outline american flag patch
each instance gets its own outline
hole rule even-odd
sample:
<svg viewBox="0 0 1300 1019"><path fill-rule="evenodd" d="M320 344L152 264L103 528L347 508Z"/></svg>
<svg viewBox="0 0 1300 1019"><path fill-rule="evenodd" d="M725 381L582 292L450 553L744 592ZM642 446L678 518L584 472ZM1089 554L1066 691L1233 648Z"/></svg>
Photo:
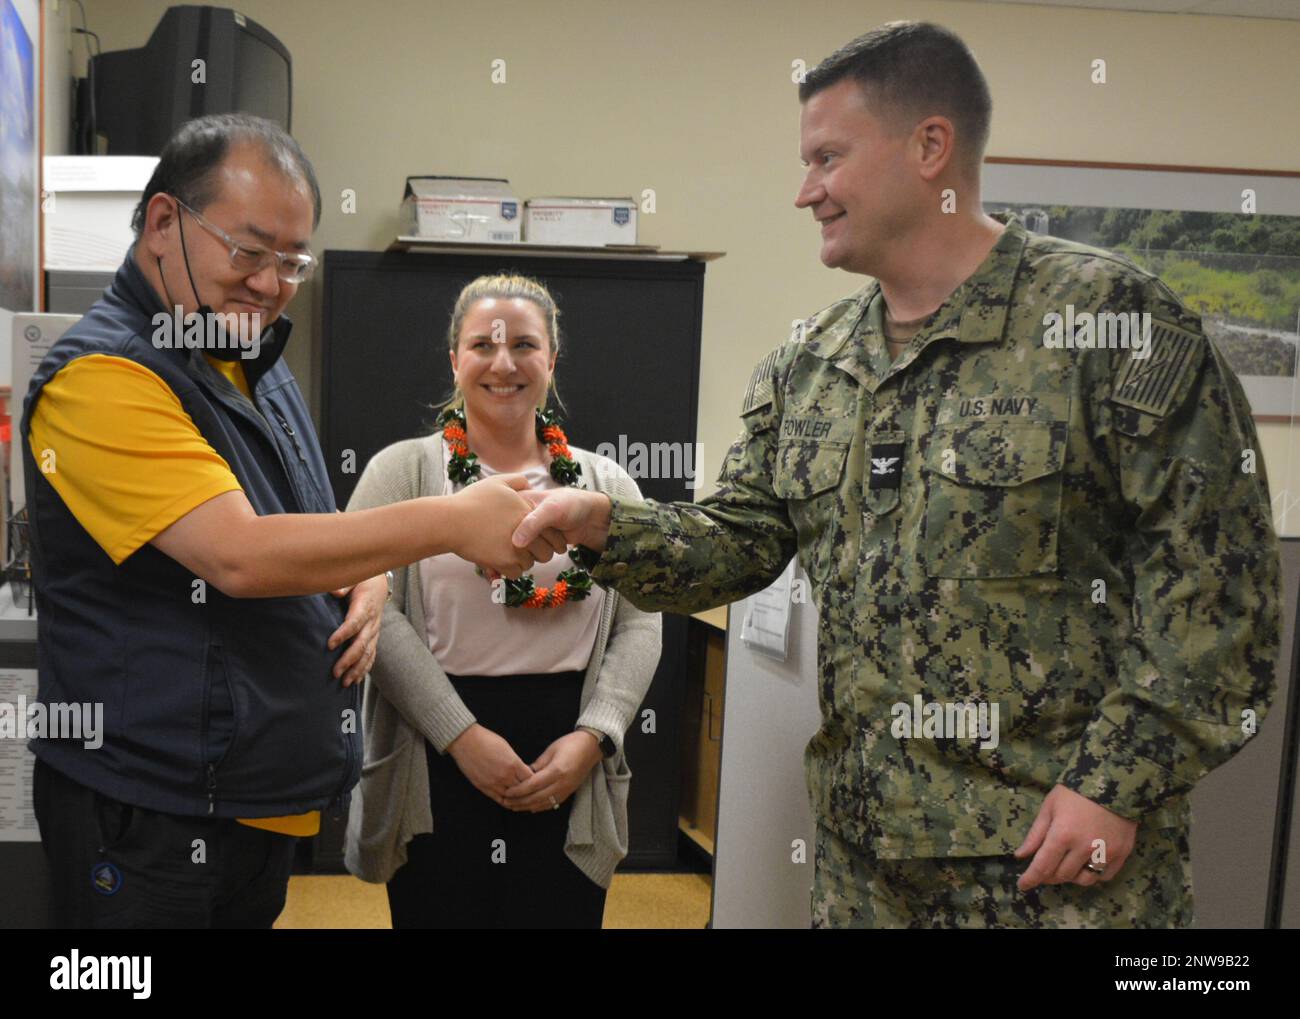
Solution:
<svg viewBox="0 0 1300 1019"><path fill-rule="evenodd" d="M773 399L773 390L771 373L779 348L769 353L756 367L749 382L741 414L747 414L751 411L771 403Z"/></svg>
<svg viewBox="0 0 1300 1019"><path fill-rule="evenodd" d="M1159 320L1153 320L1151 324L1150 353L1144 358L1130 357L1119 377L1111 397L1112 402L1159 417L1167 413L1178 390L1182 377L1193 362L1196 344L1206 342L1200 334Z"/></svg>

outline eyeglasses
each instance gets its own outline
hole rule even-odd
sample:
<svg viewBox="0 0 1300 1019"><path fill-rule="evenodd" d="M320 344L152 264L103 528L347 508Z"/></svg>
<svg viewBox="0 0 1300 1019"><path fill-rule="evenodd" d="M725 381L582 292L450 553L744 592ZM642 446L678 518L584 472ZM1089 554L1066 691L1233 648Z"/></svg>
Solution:
<svg viewBox="0 0 1300 1019"><path fill-rule="evenodd" d="M243 274L250 275L261 271L271 264L276 264L278 278L285 283L300 284L311 278L317 262L314 256L300 252L290 253L280 252L261 246L240 242L212 223L173 195L177 204L188 212L211 234L224 242L227 247L231 266Z"/></svg>

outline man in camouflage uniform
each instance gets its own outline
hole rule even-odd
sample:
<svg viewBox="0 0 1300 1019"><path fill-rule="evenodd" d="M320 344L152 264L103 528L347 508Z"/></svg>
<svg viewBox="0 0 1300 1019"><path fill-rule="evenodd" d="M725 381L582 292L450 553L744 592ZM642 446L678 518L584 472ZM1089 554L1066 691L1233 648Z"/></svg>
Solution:
<svg viewBox="0 0 1300 1019"><path fill-rule="evenodd" d="M516 544L548 525L604 553L593 575L646 609L690 612L737 600L769 585L796 552L809 577L818 614L820 726L805 754L817 833L813 913L815 926L1187 926L1192 920L1187 795L1196 781L1239 749L1270 703L1279 630L1277 545L1255 430L1242 388L1189 311L1158 279L1117 255L1026 231L1012 216L985 217L978 201L978 168L959 172L965 110L930 97L897 143L861 99L891 95L831 72L864 55L888 67L939 64L973 58L956 37L932 25L888 25L849 45L809 75L800 135L809 172L797 202L823 222L823 263L851 269L881 267L858 293L820 312L755 369L742 408L743 430L724 461L716 493L697 504L631 503L573 490L547 495L516 537ZM997 706L997 739L897 725L898 707L922 704ZM948 184L974 208L935 222L924 204ZM1120 342L1119 320L1088 315L1123 314L1139 325L1126 347L1081 350L1068 340ZM910 292L899 266L912 250L933 253ZM872 229L920 193L919 212L887 224L902 240ZM876 181L912 170L904 191L875 193ZM979 128L965 133L977 158L983 147Z"/></svg>

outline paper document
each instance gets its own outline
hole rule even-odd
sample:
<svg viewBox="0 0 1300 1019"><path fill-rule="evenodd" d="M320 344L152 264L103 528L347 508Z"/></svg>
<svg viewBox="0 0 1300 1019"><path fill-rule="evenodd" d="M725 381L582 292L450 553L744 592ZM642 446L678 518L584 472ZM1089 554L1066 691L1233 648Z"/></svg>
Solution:
<svg viewBox="0 0 1300 1019"><path fill-rule="evenodd" d="M0 744L0 842L14 842L39 841L39 832L32 800L32 781L35 758L27 749L26 718L16 718L15 713L21 704L35 701L37 693L37 674L36 669L0 668L0 712L5 715ZM19 728L11 731L14 724Z"/></svg>
<svg viewBox="0 0 1300 1019"><path fill-rule="evenodd" d="M782 661L787 659L787 643L791 611L795 560L791 559L778 579L766 589L746 599L741 634L742 640L754 650Z"/></svg>

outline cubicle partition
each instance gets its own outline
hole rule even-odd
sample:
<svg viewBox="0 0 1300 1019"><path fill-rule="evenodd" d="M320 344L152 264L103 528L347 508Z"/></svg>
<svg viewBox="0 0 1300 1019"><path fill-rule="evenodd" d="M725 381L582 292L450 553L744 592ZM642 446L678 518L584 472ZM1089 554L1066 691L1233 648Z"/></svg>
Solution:
<svg viewBox="0 0 1300 1019"><path fill-rule="evenodd" d="M793 604L787 660L778 661L740 640L747 603L733 605L729 630L713 913L714 927L806 928L810 921L809 896L813 871L813 822L803 781L802 750L820 724L816 686L816 611L811 604ZM1300 927L1300 826L1294 822L1300 803L1296 772L1300 719L1300 701L1295 688L1300 648L1295 638L1300 597L1300 537L1282 539L1283 631L1275 695L1270 711L1249 743L1231 760L1205 777L1193 791L1191 840L1196 922L1198 928Z"/></svg>

